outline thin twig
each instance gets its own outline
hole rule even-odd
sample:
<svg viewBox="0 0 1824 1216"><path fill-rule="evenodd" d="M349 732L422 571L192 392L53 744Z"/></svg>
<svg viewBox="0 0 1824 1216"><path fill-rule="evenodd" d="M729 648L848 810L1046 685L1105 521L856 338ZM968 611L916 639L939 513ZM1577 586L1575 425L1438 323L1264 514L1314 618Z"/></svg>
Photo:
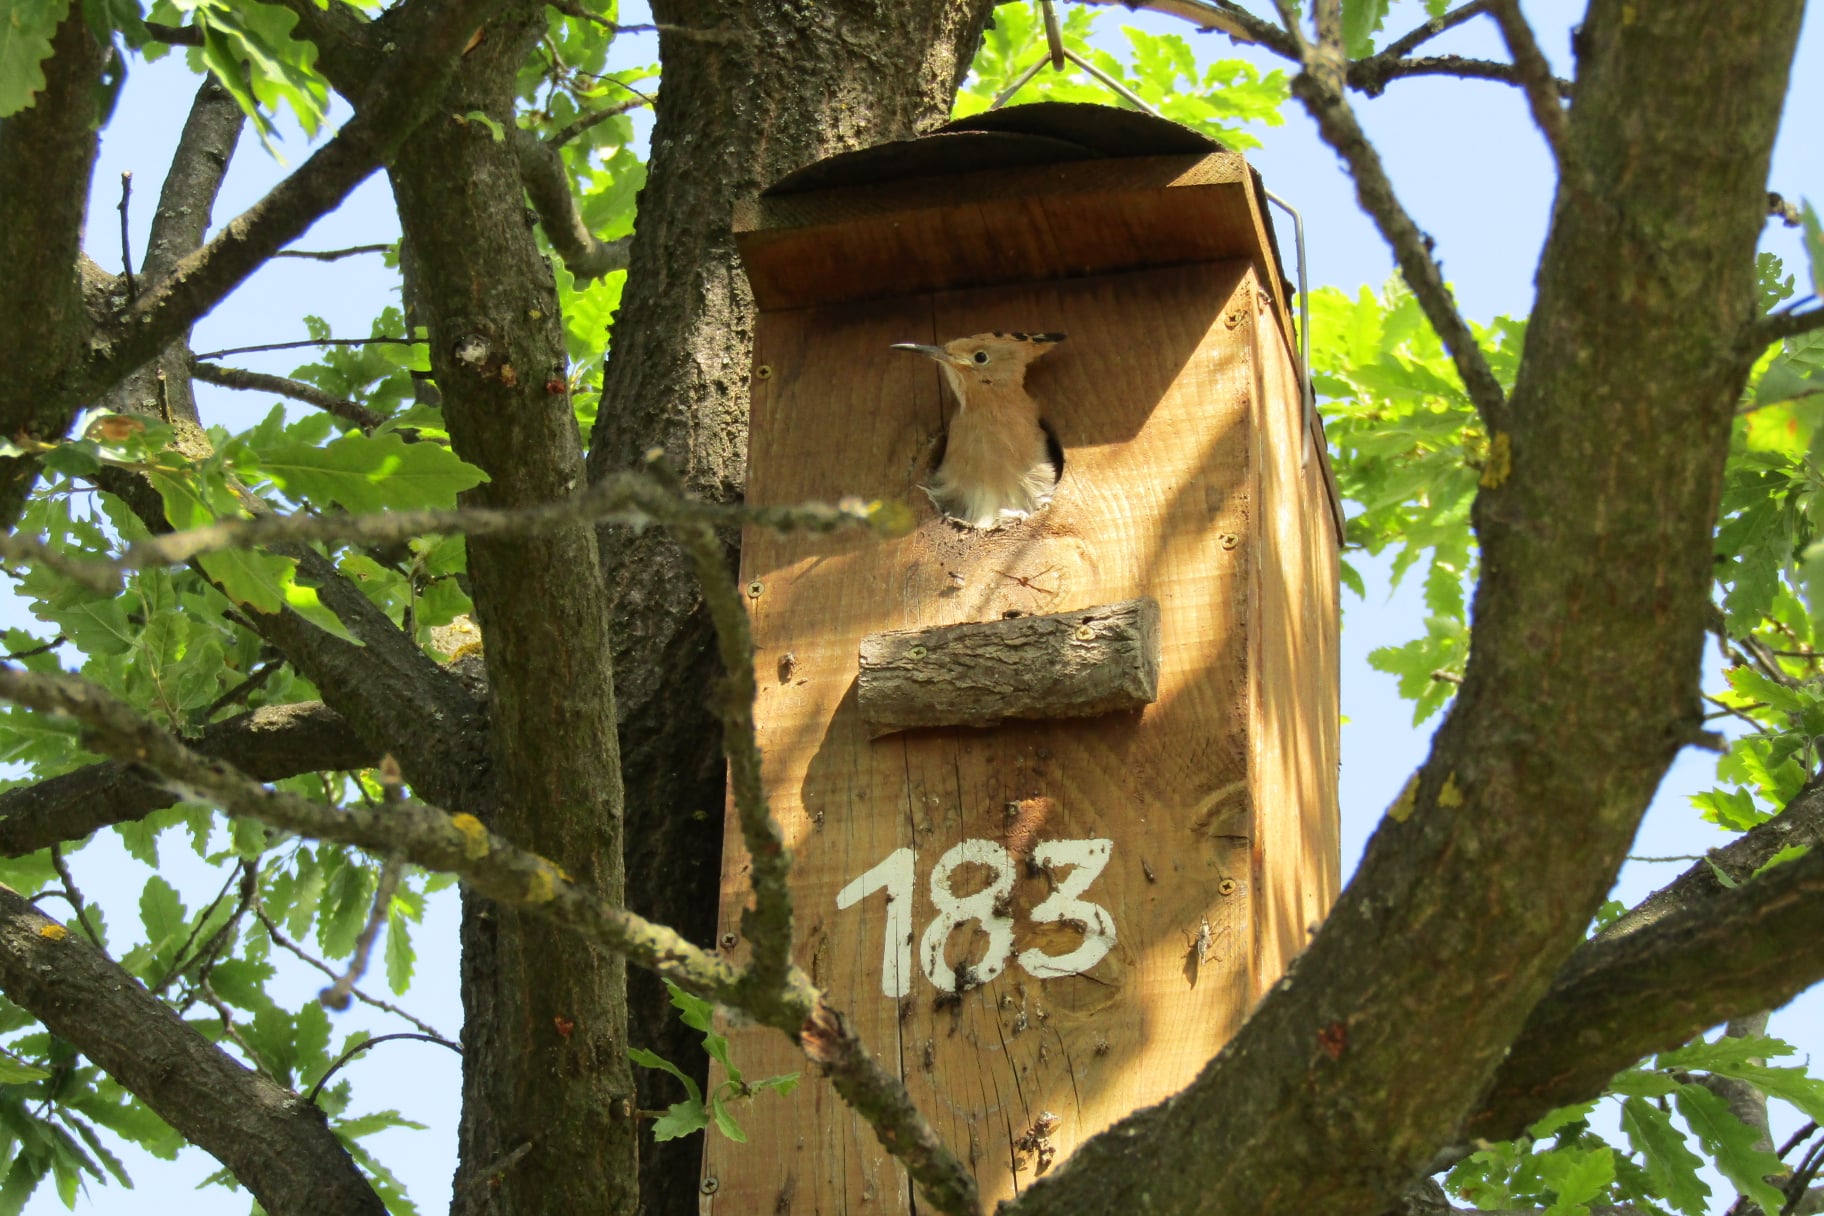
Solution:
<svg viewBox="0 0 1824 1216"><path fill-rule="evenodd" d="M134 274L129 231L129 213L132 173L124 170L121 174L121 196L117 207L120 219L121 256L129 304L137 299L137 285Z"/></svg>
<svg viewBox="0 0 1824 1216"><path fill-rule="evenodd" d="M1758 669L1771 680L1790 688L1797 688L1804 682L1801 678L1793 676L1785 671L1768 645L1753 634L1745 634L1739 641L1739 645Z"/></svg>
<svg viewBox="0 0 1824 1216"><path fill-rule="evenodd" d="M1313 0L1313 23L1317 47L1327 53L1332 53L1340 59L1345 55L1342 28L1342 0Z"/></svg>
<svg viewBox="0 0 1824 1216"><path fill-rule="evenodd" d="M61 645L67 640L64 634L59 633L56 637L45 643L19 651L0 656L0 661L15 662L49 652Z"/></svg>
<svg viewBox="0 0 1824 1216"><path fill-rule="evenodd" d="M206 721L226 707L239 703L263 685L273 673L285 666L286 658L280 657L257 665L247 677L226 691L201 712L200 718Z"/></svg>
<svg viewBox="0 0 1824 1216"><path fill-rule="evenodd" d="M638 108L651 104L651 99L641 94L637 94L627 100L590 111L548 137L545 142L554 149L559 148L600 123Z"/></svg>
<svg viewBox="0 0 1824 1216"><path fill-rule="evenodd" d="M680 936L578 886L551 862L490 832L480 821L410 800L380 808L326 806L258 783L228 765L203 757L105 690L77 677L0 667L0 697L45 713L73 718L87 728L85 743L96 751L140 765L168 789L283 830L400 856L425 868L457 873L477 894L542 915L700 995L745 1011L795 1039L842 1095L875 1129L882 1145L899 1158L934 1210L959 1216L978 1216L978 1190L968 1167L948 1150L911 1100L902 1081L873 1058L846 1021L796 967L788 967L781 989L763 991L743 972Z"/></svg>
<svg viewBox="0 0 1824 1216"><path fill-rule="evenodd" d="M357 940L347 969L333 984L319 992L318 1001L327 1008L339 1011L348 1009L355 984L366 972L374 944L382 927L387 924L392 902L403 871L403 861L396 853L384 860L377 883L369 918ZM397 761L389 754L382 758L380 769L386 805L395 805L401 800L403 787Z"/></svg>
<svg viewBox="0 0 1824 1216"><path fill-rule="evenodd" d="M1395 253L1397 263L1426 316L1448 350L1466 390L1491 431L1504 429L1507 398L1456 303L1430 250L1430 243L1398 200L1378 154L1362 130L1348 102L1334 78L1334 70L1310 53L1306 56L1306 69L1293 80L1292 87L1316 120L1322 136L1348 165L1360 202Z"/></svg>
<svg viewBox="0 0 1824 1216"><path fill-rule="evenodd" d="M357 246L334 250L325 251L281 250L274 253L273 258L305 259L326 262L331 262L357 255L390 252L396 247L395 243L382 243Z"/></svg>
<svg viewBox="0 0 1824 1216"><path fill-rule="evenodd" d="M715 706L723 725L723 747L729 763L729 786L750 863L749 872L755 907L743 913L743 935L752 945L751 983L764 993L782 989L790 964L793 929L793 908L789 883L790 858L781 828L772 816L762 779L753 708L757 690L754 673L754 647L745 602L728 567L728 551L712 526L704 521L673 525L674 534L693 566L716 634L723 675ZM682 496L682 485L656 449L648 454L648 467L667 489Z"/></svg>
<svg viewBox="0 0 1824 1216"><path fill-rule="evenodd" d="M1705 715L1706 720L1716 716L1734 716L1753 726L1758 731L1765 729L1765 725L1752 717L1742 709L1729 705L1713 694L1701 693L1701 698L1719 707L1719 713L1715 715ZM1763 704L1755 707L1764 707Z"/></svg>
<svg viewBox="0 0 1824 1216"><path fill-rule="evenodd" d="M848 498L833 505L810 503L787 508L708 503L672 492L644 473L612 473L574 499L515 509L474 508L353 515L268 515L255 519L223 520L212 525L140 539L115 560L71 557L43 539L0 534L0 560L36 563L103 593L118 590L125 572L181 564L199 555L225 550L284 544L348 543L369 547L390 545L428 534L504 537L534 534L579 522L612 523L635 525L701 523L717 527L753 525L780 531L830 532L859 526L887 536L903 531L909 513L894 505Z"/></svg>
<svg viewBox="0 0 1824 1216"><path fill-rule="evenodd" d="M355 1056L379 1044L391 1041L406 1040L428 1041L445 1047L461 1055L463 1050L458 1044L434 1034L407 1032L395 1032L365 1040L350 1048L334 1061L305 1096L305 1102L314 1103L319 1093L334 1074Z"/></svg>
<svg viewBox="0 0 1824 1216"><path fill-rule="evenodd" d="M223 387L240 390L273 392L316 407L354 424L369 434L386 421L384 416L366 406L336 396L308 383L285 377L199 361L204 357L200 356L192 360L191 373L196 379Z"/></svg>
<svg viewBox="0 0 1824 1216"><path fill-rule="evenodd" d="M1778 1151L1776 1156L1783 1160L1790 1151L1819 1129L1819 1124L1815 1121L1808 1121L1795 1132L1792 1136Z"/></svg>
<svg viewBox="0 0 1824 1216"><path fill-rule="evenodd" d="M1499 26L1519 76L1533 115L1559 168L1563 173L1567 119L1554 75L1519 7L1518 0L1493 0L1491 12Z"/></svg>
<svg viewBox="0 0 1824 1216"><path fill-rule="evenodd" d="M1473 0L1436 18L1428 20L1386 46L1376 55L1394 59L1404 57L1424 43L1488 10L1492 0Z"/></svg>
<svg viewBox="0 0 1824 1216"><path fill-rule="evenodd" d="M231 874L217 895L198 915L189 935L174 954L171 967L157 983L148 987L155 994L160 994L180 975L187 963L186 955L210 916L226 897L230 888L237 880Z"/></svg>
<svg viewBox="0 0 1824 1216"><path fill-rule="evenodd" d="M1349 86L1372 97L1381 96L1390 80L1415 76L1444 75L1468 79L1484 79L1520 87L1525 83L1514 64L1451 54L1381 61L1378 56L1352 62L1347 66L1346 77ZM1571 96L1572 82L1560 78L1553 78L1553 86L1565 97Z"/></svg>
<svg viewBox="0 0 1824 1216"><path fill-rule="evenodd" d="M335 969L306 951L283 932L263 907L255 906L254 913L274 943L309 965L319 970L333 981L339 977ZM349 990L354 999L405 1020L427 1035L442 1038L437 1029L400 1007L370 995L355 986Z"/></svg>
<svg viewBox="0 0 1824 1216"><path fill-rule="evenodd" d="M243 1053L256 1071L276 1082L280 1080L268 1066L260 1053L256 1051L241 1033L233 1018L231 1010L218 994L206 982L198 985L194 990L197 997L214 1009L220 1020L224 1034L240 1047Z"/></svg>
<svg viewBox="0 0 1824 1216"><path fill-rule="evenodd" d="M379 931L387 923L391 902L396 892L404 864L395 856L383 862L368 922L357 940L348 968L332 985L321 990L318 995L319 1002L327 1008L338 1011L347 1010L355 984L366 972Z"/></svg>
<svg viewBox="0 0 1824 1216"><path fill-rule="evenodd" d="M88 920L85 903L64 857L61 842L52 845L49 851L53 867L63 885L64 895L73 908L81 928L98 950L106 951L100 936Z"/></svg>
<svg viewBox="0 0 1824 1216"><path fill-rule="evenodd" d="M617 34L662 33L709 41L744 41L747 36L735 30L706 28L663 23L618 24L588 9L577 0L546 0L549 6L573 18L591 22Z"/></svg>
<svg viewBox="0 0 1824 1216"><path fill-rule="evenodd" d="M1226 34L1233 42L1264 46L1285 58L1298 60L1297 48L1282 29L1256 15L1232 0L1082 0L1092 4L1120 5L1131 10L1145 8L1181 18L1204 32L1214 31Z"/></svg>
<svg viewBox="0 0 1824 1216"><path fill-rule="evenodd" d="M422 339L383 336L359 339L351 338L329 338L254 345L197 353L193 357L199 360L210 360L232 355L294 349L339 346L392 345L418 345L423 343Z"/></svg>
<svg viewBox="0 0 1824 1216"><path fill-rule="evenodd" d="M144 27L154 40L172 46L201 47L204 43L201 29L194 26L175 26L146 20Z"/></svg>
<svg viewBox="0 0 1824 1216"><path fill-rule="evenodd" d="M1296 0L1274 0L1274 5L1284 31L1292 41L1296 52L1292 57L1303 63L1307 53L1307 45L1299 24L1299 9Z"/></svg>

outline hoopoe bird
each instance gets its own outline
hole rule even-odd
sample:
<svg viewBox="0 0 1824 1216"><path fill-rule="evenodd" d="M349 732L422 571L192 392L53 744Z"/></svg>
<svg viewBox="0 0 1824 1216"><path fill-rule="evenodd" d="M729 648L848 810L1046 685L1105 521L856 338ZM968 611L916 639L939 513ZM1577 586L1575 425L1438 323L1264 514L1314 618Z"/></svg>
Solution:
<svg viewBox="0 0 1824 1216"><path fill-rule="evenodd" d="M939 347L902 342L891 349L916 352L936 360L956 400L958 406L948 429L943 457L930 483L922 487L942 513L957 523L984 531L1024 518L1046 506L1062 469L1062 449L1040 420L1038 403L1024 389L1026 367L1066 336L1060 333L992 333L959 338Z"/></svg>

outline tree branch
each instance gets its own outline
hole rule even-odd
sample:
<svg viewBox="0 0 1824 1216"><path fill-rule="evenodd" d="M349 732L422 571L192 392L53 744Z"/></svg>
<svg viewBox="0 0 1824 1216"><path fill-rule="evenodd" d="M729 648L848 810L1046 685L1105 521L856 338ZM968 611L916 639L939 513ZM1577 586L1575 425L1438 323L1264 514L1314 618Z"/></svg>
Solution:
<svg viewBox="0 0 1824 1216"><path fill-rule="evenodd" d="M886 503L843 500L834 505L813 503L787 507L758 507L704 502L675 491L656 478L640 473L609 474L574 499L511 509L472 507L449 510L398 511L359 515L265 515L251 519L232 519L178 532L155 525L154 536L131 543L118 560L72 558L49 542L18 535L0 535L0 559L40 564L97 591L117 591L126 572L185 563L200 555L232 549L342 542L374 548L432 534L501 538L532 536L581 523L700 525L714 528L749 524L784 531L832 532L844 528L865 527L887 536L901 532L906 513ZM104 488L120 494L121 477L109 477ZM139 513L148 524L162 516Z"/></svg>
<svg viewBox="0 0 1824 1216"><path fill-rule="evenodd" d="M1536 122L1545 138L1554 160L1562 168L1562 151L1565 140L1566 116L1554 75L1519 7L1518 0L1493 0L1491 10L1500 28Z"/></svg>
<svg viewBox="0 0 1824 1216"><path fill-rule="evenodd" d="M1756 357L1769 345L1775 342L1824 329L1824 306L1801 312L1774 313L1761 317L1748 327L1747 345L1750 349L1750 357Z"/></svg>
<svg viewBox="0 0 1824 1216"><path fill-rule="evenodd" d="M326 704L340 714L356 734L382 752L394 753L414 787L445 804L479 813L492 804L493 784L487 758L485 706L454 674L440 667L383 612L317 551L302 545L295 548L275 547L275 552L298 559L298 579L317 588L319 598L356 640L352 643L326 631L287 608L275 614L247 613L246 622L318 688ZM155 538L171 532L159 495L141 475L104 467L95 482L124 501Z"/></svg>
<svg viewBox="0 0 1824 1216"><path fill-rule="evenodd" d="M783 989L790 966L793 943L793 905L789 882L790 859L780 827L772 815L764 787L753 710L757 689L754 674L754 647L747 611L729 568L727 551L710 523L697 522L676 526L673 530L703 589L706 610L715 628L723 679L715 704L723 727L723 747L729 763L729 786L750 864L749 875L755 905L742 913L742 931L753 949L749 981L764 993ZM666 487L683 498L678 477L655 454L650 466Z"/></svg>
<svg viewBox="0 0 1824 1216"><path fill-rule="evenodd" d="M384 416L366 406L336 396L308 383L283 377L191 359L190 372L196 379L227 388L276 393L316 407L354 424L365 432L371 432L387 421Z"/></svg>
<svg viewBox="0 0 1824 1216"><path fill-rule="evenodd" d="M272 254L274 258L300 259L330 262L357 255L390 252L396 248L395 243L378 243L325 251L312 251L284 249Z"/></svg>
<svg viewBox="0 0 1824 1216"><path fill-rule="evenodd" d="M200 47L204 44L201 30L194 26L174 26L156 22L148 21L144 23L146 29L154 40L172 46Z"/></svg>
<svg viewBox="0 0 1824 1216"><path fill-rule="evenodd" d="M212 75L206 77L196 92L170 167L165 176L151 226L142 275L151 285L169 274L183 258L203 245L219 190L246 119L232 95Z"/></svg>
<svg viewBox="0 0 1824 1216"><path fill-rule="evenodd" d="M1389 809L1352 880L1292 971L1263 997L1236 1036L1185 1091L1090 1140L1010 1206L1020 1216L1106 1213L1143 1184L1155 1209L1288 1216L1316 1211L1386 1211L1462 1127L1580 943L1669 764L1698 726L1700 661L1713 581L1711 546L1732 418L1744 378L1733 347L1754 303L1753 248L1766 216L1765 180L1803 7L1798 0L1727 9L1699 0L1593 0L1565 152L1567 174L1589 174L1588 196L1554 212L1513 402L1490 421L1511 440L1511 467L1485 479L1473 511L1483 562L1472 611L1477 626L1461 688L1422 771ZM1741 886L1747 916L1691 954L1711 968L1739 950L1761 968L1750 988L1793 984L1793 950L1824 951L1814 929L1823 851ZM1298 85L1345 148L1360 137L1318 64ZM1635 1017L1669 1004L1665 995L1710 983L1649 966L1652 998L1634 993ZM1453 353L1480 373L1466 378L1481 404L1493 382L1467 343ZM1581 1022L1558 1031L1565 1050L1583 1050ZM1438 277L1425 290L1461 328ZM1753 1008L1774 1004L1766 991L1747 992ZM1403 264L1423 249L1404 237Z"/></svg>
<svg viewBox="0 0 1824 1216"><path fill-rule="evenodd" d="M1698 862L1574 953L1531 1015L1478 1110L1463 1128L1464 1138L1508 1139L1551 1108L1593 1097L1619 1071L1645 1055L1677 1046L1719 1021L1776 1007L1824 976L1824 938L1808 930L1824 910L1824 784L1813 783L1781 814ZM1795 845L1810 845L1811 853L1751 879L1776 853ZM1737 885L1724 886L1719 870Z"/></svg>
<svg viewBox="0 0 1824 1216"><path fill-rule="evenodd" d="M352 6L334 2L322 7L314 0L272 0L275 4L293 13L298 19L293 35L317 45L323 66L336 88L352 101L359 105L355 85L374 70L375 48L392 33L388 27L394 24L391 13L371 23Z"/></svg>
<svg viewBox="0 0 1824 1216"><path fill-rule="evenodd" d="M1379 156L1360 127L1349 104L1335 84L1324 80L1330 74L1315 58L1307 58L1307 68L1292 81L1292 87L1315 119L1322 135L1345 162L1355 182L1358 200L1394 251L1401 272L1448 351L1467 391L1490 430L1500 429L1506 410L1506 397L1460 312L1431 252L1430 239L1421 233L1397 198Z"/></svg>
<svg viewBox="0 0 1824 1216"><path fill-rule="evenodd" d="M474 816L450 814L415 800L337 809L262 786L220 761L203 757L102 689L74 676L33 674L0 665L0 698L83 723L92 747L143 766L181 797L214 803L227 812L309 837L357 846L435 870L451 872L487 898L546 917L700 995L749 1013L799 1042L811 1059L825 1067L839 1091L875 1126L888 1150L900 1158L939 1211L961 1215L978 1213L973 1178L916 1110L898 1077L881 1067L798 968L790 966L779 988L765 991L746 973L659 925L609 903L574 882L549 861L492 834Z"/></svg>
<svg viewBox="0 0 1824 1216"><path fill-rule="evenodd" d="M601 241L588 230L576 206L560 152L531 131L515 127L511 133L521 180L554 250L563 258L566 266L579 281L589 281L627 267L631 235L608 242Z"/></svg>
<svg viewBox="0 0 1824 1216"><path fill-rule="evenodd" d="M1398 78L1429 75L1445 75L1471 79L1483 79L1523 87L1524 81L1518 69L1512 64L1453 55L1442 55L1381 61L1378 56L1351 62L1345 72L1348 85L1374 98L1383 93L1389 81ZM1571 91L1571 82L1553 77L1553 87L1567 97Z"/></svg>
<svg viewBox="0 0 1824 1216"><path fill-rule="evenodd" d="M103 827L136 820L177 801L168 790L148 780L131 765L107 761L0 793L0 856L19 857L62 841L80 839ZM270 781L308 772L369 767L378 761L379 752L359 739L340 716L318 701L265 707L207 726L193 744L198 753L222 760L260 780Z"/></svg>
<svg viewBox="0 0 1824 1216"><path fill-rule="evenodd" d="M1436 18L1429 19L1389 44L1371 58L1401 59L1426 42L1488 11L1492 0L1472 0Z"/></svg>
<svg viewBox="0 0 1824 1216"><path fill-rule="evenodd" d="M651 100L644 96L634 96L624 101L589 111L554 133L546 141L549 147L558 149L599 124L612 118L649 104Z"/></svg>
<svg viewBox="0 0 1824 1216"><path fill-rule="evenodd" d="M1262 19L1231 0L1081 0L1089 4L1125 7L1131 11L1147 9L1178 17L1191 23L1200 31L1218 31L1241 43L1265 46L1283 57L1297 61L1298 47L1282 28Z"/></svg>
<svg viewBox="0 0 1824 1216"><path fill-rule="evenodd" d="M194 97L155 208L142 276L150 287L167 275L180 260L203 244L221 185L246 119L232 95L211 76L206 76ZM102 406L118 412L141 413L171 422L198 422L188 369L190 361L187 332L152 360L128 374L106 394ZM129 303L138 297L129 289Z"/></svg>
<svg viewBox="0 0 1824 1216"><path fill-rule="evenodd" d="M97 1063L189 1141L218 1158L272 1216L316 1216L327 1211L383 1216L385 1207L317 1111L294 1094L229 1058L114 962L38 912L16 892L0 886L0 985L7 997Z"/></svg>
<svg viewBox="0 0 1824 1216"><path fill-rule="evenodd" d="M82 357L87 324L79 265L81 237L97 140L99 78L106 51L92 36L80 5L75 5L57 30L52 55L43 65L46 84L31 107L0 123L0 266L10 286L0 294L0 331L13 351L30 352L30 358L9 360L9 372L0 378L0 438L56 438L68 424L69 411L53 401L67 368ZM13 525L37 475L37 461L31 457L0 457L0 528Z"/></svg>
<svg viewBox="0 0 1824 1216"><path fill-rule="evenodd" d="M95 749L139 766L145 775L182 799L211 803L229 813L312 838L360 847L382 855L396 853L417 866L457 874L470 886L497 902L530 908L704 996L729 1004L740 998L740 973L720 958L623 909L609 905L565 877L552 863L487 831L475 816L449 813L416 799L376 806L333 807L263 786L223 762L195 751L99 687L77 677L29 673L0 666L0 698L83 723Z"/></svg>
<svg viewBox="0 0 1824 1216"><path fill-rule="evenodd" d="M202 249L182 259L156 288L101 328L103 340L75 386L55 395L54 406L66 412L85 397L97 395L179 336L265 260L302 233L377 168L436 107L463 47L480 23L506 0L416 0L400 11L400 26L389 68L361 98L361 108L333 139Z"/></svg>

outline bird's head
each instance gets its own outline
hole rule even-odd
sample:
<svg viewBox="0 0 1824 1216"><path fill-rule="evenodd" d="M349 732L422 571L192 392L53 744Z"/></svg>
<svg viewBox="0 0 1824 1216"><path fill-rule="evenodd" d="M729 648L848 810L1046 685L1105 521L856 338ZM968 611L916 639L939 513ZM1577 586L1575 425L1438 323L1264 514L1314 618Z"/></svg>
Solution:
<svg viewBox="0 0 1824 1216"><path fill-rule="evenodd" d="M963 384L1017 386L1023 384L1026 367L1066 337L1061 333L991 332L955 339L941 346L907 343L893 344L892 349L916 352L936 360L960 391Z"/></svg>

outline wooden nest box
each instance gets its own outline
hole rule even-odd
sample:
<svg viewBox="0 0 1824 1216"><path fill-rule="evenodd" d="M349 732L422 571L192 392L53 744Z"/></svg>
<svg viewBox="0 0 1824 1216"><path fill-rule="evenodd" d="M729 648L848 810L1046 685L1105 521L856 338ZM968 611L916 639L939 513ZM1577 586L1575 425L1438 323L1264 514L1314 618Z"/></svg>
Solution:
<svg viewBox="0 0 1824 1216"><path fill-rule="evenodd" d="M794 174L736 213L736 234L757 305L747 497L763 505L856 497L908 503L917 527L897 540L745 532L740 563L759 656L758 732L771 804L793 851L798 963L848 1017L978 1179L985 1206L1019 1191L1121 1116L1181 1089L1232 1034L1324 916L1338 886L1338 518L1321 431L1303 407L1289 301L1260 182L1243 158L1167 121L1096 106L1041 104L987 113L919 139L835 157ZM891 349L993 331L1065 333L1026 378L1064 455L1049 507L988 531L942 518L925 492L956 404L933 361ZM906 1174L829 1086L810 1077L791 1095L735 1104L748 1144L708 1134L702 1211L737 1215L912 1211ZM748 861L729 813L718 941L740 963ZM774 1030L733 1028L732 1059L749 1079L811 1068Z"/></svg>

